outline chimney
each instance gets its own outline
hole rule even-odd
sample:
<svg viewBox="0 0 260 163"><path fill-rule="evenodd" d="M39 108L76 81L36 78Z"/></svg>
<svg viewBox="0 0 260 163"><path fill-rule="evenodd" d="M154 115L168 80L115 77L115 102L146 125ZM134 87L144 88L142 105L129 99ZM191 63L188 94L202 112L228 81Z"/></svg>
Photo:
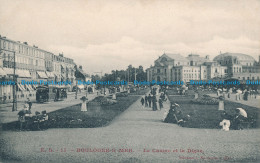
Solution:
<svg viewBox="0 0 260 163"><path fill-rule="evenodd" d="M60 58L61 57L65 57L63 55L63 53L59 53Z"/></svg>
<svg viewBox="0 0 260 163"><path fill-rule="evenodd" d="M82 65L79 65L79 69L83 70L82 69Z"/></svg>
<svg viewBox="0 0 260 163"><path fill-rule="evenodd" d="M206 55L205 59L206 58L208 61L209 59L209 55Z"/></svg>

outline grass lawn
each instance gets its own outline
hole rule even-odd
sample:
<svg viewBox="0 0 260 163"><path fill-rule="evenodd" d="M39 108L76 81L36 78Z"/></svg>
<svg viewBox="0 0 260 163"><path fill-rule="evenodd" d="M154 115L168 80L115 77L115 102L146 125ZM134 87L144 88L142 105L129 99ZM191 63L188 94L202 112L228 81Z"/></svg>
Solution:
<svg viewBox="0 0 260 163"><path fill-rule="evenodd" d="M93 105L88 107L88 111L86 112L81 112L81 105L76 105L55 111L48 114L49 115L48 128L89 128L102 127L107 125L117 116L124 111L140 97L141 96L129 96L127 97L118 97L117 99L118 103L111 105L103 105L95 106ZM19 128L19 123L17 122L10 122L12 123L7 123L2 126L3 130L18 130Z"/></svg>
<svg viewBox="0 0 260 163"><path fill-rule="evenodd" d="M191 117L189 121L185 124L185 127L192 128L220 128L218 123L222 121L221 114L223 112L218 110L218 105L211 105L195 104L191 102L192 97L190 96L185 97L177 96L169 96L169 100L172 102L178 103L180 105L180 109L182 110L183 115L187 115L187 114L191 115ZM260 113L260 110L257 108L248 106L241 104L228 101L224 101L225 106L225 110L228 114L233 115L235 114L234 108L242 108L247 112L248 116L249 117L253 117L256 121L255 125L250 127L253 128L259 128L260 124L260 122L258 118Z"/></svg>
<svg viewBox="0 0 260 163"><path fill-rule="evenodd" d="M135 97L118 97L117 99L118 103L111 105L106 105L96 106L96 109L93 105L88 107L88 111L86 112L81 112L81 105L77 105L49 113L50 124L49 128L89 128L100 127L108 125L114 118L124 111L140 97L137 96ZM98 111L96 110L99 106L100 108Z"/></svg>

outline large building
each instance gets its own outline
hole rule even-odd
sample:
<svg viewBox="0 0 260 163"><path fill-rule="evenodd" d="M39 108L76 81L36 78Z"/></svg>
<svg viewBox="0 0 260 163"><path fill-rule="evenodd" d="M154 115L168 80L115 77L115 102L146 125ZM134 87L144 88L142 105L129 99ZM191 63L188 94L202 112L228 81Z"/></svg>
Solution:
<svg viewBox="0 0 260 163"><path fill-rule="evenodd" d="M191 54L187 56L189 57L184 57L178 54L165 54L165 53L154 61L154 66L150 66L147 70L147 80L150 81L154 80L159 81L183 81L187 83L191 80L202 80L217 79L215 78L222 79L226 79L231 78L241 80L259 80L260 72L259 62L256 62L254 58L250 56L245 54L231 53L227 53L221 54L216 57L211 61L208 55L204 58L196 54Z"/></svg>
<svg viewBox="0 0 260 163"><path fill-rule="evenodd" d="M67 58L63 56L63 54L56 55L52 53L45 50L41 49L34 45L32 46L25 42L14 41L9 39L5 37L0 37L0 82L10 81L13 80L14 68L14 63L16 68L15 71L17 82L16 88L17 96L17 100L23 100L28 97L34 99L36 91L36 85L23 85L22 82L23 80L30 81L38 81L42 80L57 81L71 81L75 85L76 81L75 80L75 64L73 59ZM0 103L5 102L12 101L13 93L12 85L4 84L0 84ZM72 90L72 86L69 86L69 90ZM15 62L14 59L14 53L15 55Z"/></svg>
<svg viewBox="0 0 260 163"><path fill-rule="evenodd" d="M241 81L252 80L259 80L260 74L260 69L259 62L258 62L251 56L245 54L237 53L224 53L215 57L213 60L217 62L221 65L227 67L227 71L228 77L237 79Z"/></svg>

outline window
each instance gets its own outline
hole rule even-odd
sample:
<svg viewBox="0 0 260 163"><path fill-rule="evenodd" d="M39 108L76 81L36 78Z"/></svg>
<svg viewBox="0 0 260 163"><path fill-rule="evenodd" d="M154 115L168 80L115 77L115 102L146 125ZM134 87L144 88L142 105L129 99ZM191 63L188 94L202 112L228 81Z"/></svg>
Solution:
<svg viewBox="0 0 260 163"><path fill-rule="evenodd" d="M160 73L160 69L157 69L157 73Z"/></svg>
<svg viewBox="0 0 260 163"><path fill-rule="evenodd" d="M217 73L218 72L216 67L215 69L215 73Z"/></svg>

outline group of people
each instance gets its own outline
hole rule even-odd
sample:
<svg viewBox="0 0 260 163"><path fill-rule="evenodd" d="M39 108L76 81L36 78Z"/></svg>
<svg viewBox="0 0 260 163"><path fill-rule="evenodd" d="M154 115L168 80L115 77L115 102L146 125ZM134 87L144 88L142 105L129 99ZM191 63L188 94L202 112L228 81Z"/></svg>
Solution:
<svg viewBox="0 0 260 163"><path fill-rule="evenodd" d="M231 115L224 111L223 112L221 115L222 120L219 125L222 127L222 130L227 131L229 131L229 127L230 128L237 130L241 130L246 126L244 125L249 123L247 113L243 108L236 108L235 110L235 114L233 115Z"/></svg>
<svg viewBox="0 0 260 163"><path fill-rule="evenodd" d="M41 113L37 111L36 110L35 115L33 115L31 110L32 108L32 103L28 97L27 100L23 106L23 108L22 110L18 112L18 121L20 125L19 126L20 130L37 130L46 129L47 127L48 115L46 111L47 110L42 111Z"/></svg>
<svg viewBox="0 0 260 163"><path fill-rule="evenodd" d="M163 108L163 102L167 100L166 95L165 97L165 93L161 93L160 98L159 96L159 100L157 100L157 98L155 94L151 95L150 93L147 97L147 94L146 96L141 98L141 103L144 109L144 107L147 107L152 108L153 111L160 110ZM159 104L159 110L157 106L157 105L157 101Z"/></svg>
<svg viewBox="0 0 260 163"><path fill-rule="evenodd" d="M250 96L250 98L255 98L256 98L256 97L258 93L258 91L257 90L249 89L251 90L247 89L241 90L242 89L238 89L234 92L236 92L235 97L237 101L243 100L248 101ZM221 96L226 97L227 94L227 98L231 98L231 94L233 93L234 88L229 88L228 90L224 88L222 89L217 89L217 96Z"/></svg>
<svg viewBox="0 0 260 163"><path fill-rule="evenodd" d="M180 106L176 103L171 103L170 109L166 111L163 118L163 122L168 123L175 123L181 126L184 126L186 122L190 119L190 115L183 115L182 110L181 112Z"/></svg>

